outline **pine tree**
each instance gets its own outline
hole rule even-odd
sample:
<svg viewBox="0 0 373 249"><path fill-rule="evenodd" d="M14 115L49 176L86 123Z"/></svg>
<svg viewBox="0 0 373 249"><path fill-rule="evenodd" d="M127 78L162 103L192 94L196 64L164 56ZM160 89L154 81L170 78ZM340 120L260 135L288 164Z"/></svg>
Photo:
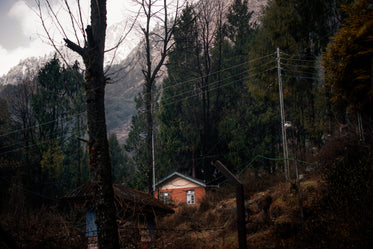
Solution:
<svg viewBox="0 0 373 249"><path fill-rule="evenodd" d="M167 67L168 71L168 77L163 81L162 85L163 91L161 101L159 117L160 122L160 138L162 142L162 153L165 166L165 173L171 173L172 170L177 170L189 174L195 169L195 157L198 153L200 137L199 132L201 125L199 118L200 112L200 101L195 87L197 74L198 61L196 57L199 53L200 47L197 37L197 26L195 12L193 6L188 5L183 11L179 19L175 28L174 35L175 45L169 56ZM172 168L176 165L176 169Z"/></svg>
<svg viewBox="0 0 373 249"><path fill-rule="evenodd" d="M297 129L297 135L303 152L311 146L322 144L321 138L323 133L327 131L327 122L325 118L327 114L327 107L323 93L323 82L321 77L320 56L327 43L327 38L337 28L333 27L336 18L331 11L332 1L317 1L297 0L291 1L271 0L265 10L261 20L261 25L257 33L250 52L252 58L258 58L272 54L279 48L281 52L281 68L284 94L286 119L292 122ZM278 89L275 70L269 71L264 74L260 73L263 63L259 61L254 61L251 67L259 67L258 74L251 82L249 88L253 96L263 100L270 101L267 105L274 108L269 112L274 113L273 120L279 119L276 113L276 103L278 103ZM273 137L281 133L271 128L274 132ZM279 139L274 139L274 144Z"/></svg>
<svg viewBox="0 0 373 249"><path fill-rule="evenodd" d="M331 87L334 96L331 100L335 103L347 101L351 111L366 113L369 117L373 116L372 108L373 84L373 39L371 35L373 32L373 13L371 1L366 0L360 0L346 6L344 10L347 14L345 21L333 40L329 45L325 54L324 63L326 71L326 76L327 84Z"/></svg>

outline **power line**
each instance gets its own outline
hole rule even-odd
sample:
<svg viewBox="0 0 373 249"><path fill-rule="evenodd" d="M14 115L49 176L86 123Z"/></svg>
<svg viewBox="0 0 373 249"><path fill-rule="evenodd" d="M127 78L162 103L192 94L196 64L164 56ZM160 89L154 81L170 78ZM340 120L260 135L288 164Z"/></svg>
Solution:
<svg viewBox="0 0 373 249"><path fill-rule="evenodd" d="M42 126L50 124L54 122L59 121L68 120L68 119L73 117L80 116L85 113L85 111L77 114L73 114L64 118L60 119L59 118L42 123L32 126L21 129L11 130L13 131L3 134L1 134L0 137L2 137L10 135L15 133L32 129L41 127Z"/></svg>
<svg viewBox="0 0 373 249"><path fill-rule="evenodd" d="M269 68L260 72L253 74L254 75L245 76L239 79L240 80L247 80L265 72L272 70L273 70L277 67L272 67L270 68ZM186 100L190 98L195 97L200 95L200 93L196 93L196 94L191 95L181 99L165 104L161 105L163 106L167 106L170 105ZM237 81L235 80L228 82L217 87L213 88L209 88L209 91L213 91L227 86L231 85ZM238 74L241 75L242 73Z"/></svg>
<svg viewBox="0 0 373 249"><path fill-rule="evenodd" d="M175 82L171 85L166 87L161 88L164 90L167 89L171 87L175 87L179 85L197 81L207 77L233 69L244 65L248 65L250 63L267 58L271 56L273 56L273 54L269 54L264 56L250 60L243 63L237 64L230 67L219 70L203 76L197 77L185 81L181 81Z"/></svg>
<svg viewBox="0 0 373 249"><path fill-rule="evenodd" d="M12 144L7 144L1 147L0 146L0 150L7 149L5 148L10 148L18 145L22 146L24 143L24 141L20 140ZM52 133L49 133L50 136L55 135L62 133L60 138L63 138L65 133L66 135L74 131L72 130L67 130L65 131L56 131ZM60 137L55 137L57 138L53 138L56 140ZM52 138L48 140L50 141L54 140L52 139ZM81 131L76 131L76 133L78 133Z"/></svg>
<svg viewBox="0 0 373 249"><path fill-rule="evenodd" d="M28 146L23 146L20 148L18 148L10 150L0 153L0 155L2 155L10 153L24 149L28 149L39 146L41 144L45 144L51 141L52 141L56 140L60 138L64 138L65 136L66 135L62 135L59 137L55 137L57 138L45 140L38 144L36 143L33 144ZM72 135L68 138L72 138L74 134L75 135L79 135L80 133L80 131L78 131L74 133L71 132L66 133L69 134L69 133ZM11 147L10 145L9 147Z"/></svg>
<svg viewBox="0 0 373 249"><path fill-rule="evenodd" d="M226 78L219 80L218 80L211 82L208 84L209 88L212 86L214 86L229 79L235 78L235 77L240 76L244 74L249 73L256 70L257 69L248 69L250 70L245 70L238 73L234 75L232 75ZM195 91L195 89L191 89L172 96L167 98L162 98L162 100L166 101L173 98L186 94L191 93ZM265 66L275 62L272 61L262 65ZM236 81L231 81L229 82L233 82L237 81L237 79L234 80ZM243 78L238 79L238 80L242 80Z"/></svg>

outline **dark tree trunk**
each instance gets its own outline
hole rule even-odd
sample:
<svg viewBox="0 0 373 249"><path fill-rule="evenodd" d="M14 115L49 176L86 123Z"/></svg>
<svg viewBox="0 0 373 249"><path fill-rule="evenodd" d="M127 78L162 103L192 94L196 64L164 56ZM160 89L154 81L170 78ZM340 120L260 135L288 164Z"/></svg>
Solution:
<svg viewBox="0 0 373 249"><path fill-rule="evenodd" d="M330 86L326 85L325 88L325 92L326 108L326 112L328 123L328 135L332 135L333 134L332 129L333 118L331 100L331 91Z"/></svg>
<svg viewBox="0 0 373 249"><path fill-rule="evenodd" d="M153 146L152 142L153 130L153 125L152 110L151 105L152 107L152 94L151 89L152 89L151 85L147 82L145 87L146 89L145 103L146 107L146 111L147 133L146 140L147 162L147 169L148 193L153 194L153 161L152 154Z"/></svg>
<svg viewBox="0 0 373 249"><path fill-rule="evenodd" d="M110 249L119 248L119 243L116 219L116 212L114 204L114 197L112 183L111 166L107 136L107 132L104 101L105 93L105 85L106 85L103 66L104 58L104 51L106 31L106 0L91 0L91 25L86 28L87 38L87 43L84 48L81 47L67 39L65 41L68 47L82 56L86 68L85 85L87 108L87 120L89 139L88 145L89 153L89 163L96 189L95 202L97 217L96 221L97 227L99 248L104 249Z"/></svg>
<svg viewBox="0 0 373 249"><path fill-rule="evenodd" d="M116 210L115 212L112 184L111 165L107 137L107 132L105 120L104 97L105 93L103 71L95 67L91 67L88 71L92 71L92 75L86 78L87 86L87 118L89 138L88 148L89 152L89 163L94 180L97 187L95 200L96 204L98 236L99 248L119 248L116 219Z"/></svg>
<svg viewBox="0 0 373 249"><path fill-rule="evenodd" d="M151 14L152 4L153 3L149 2L147 8L148 7L146 28L143 31L145 38L146 43L145 47L146 57L146 64L145 68L143 72L145 79L145 83L144 87L145 91L145 104L146 116L147 134L146 138L147 172L147 183L148 193L153 194L153 190L152 181L153 177L152 162L152 148L153 144L152 143L153 129L152 106L152 87L155 80L155 76L153 79L152 74L151 46L150 41L150 28ZM142 6L145 7L145 5Z"/></svg>

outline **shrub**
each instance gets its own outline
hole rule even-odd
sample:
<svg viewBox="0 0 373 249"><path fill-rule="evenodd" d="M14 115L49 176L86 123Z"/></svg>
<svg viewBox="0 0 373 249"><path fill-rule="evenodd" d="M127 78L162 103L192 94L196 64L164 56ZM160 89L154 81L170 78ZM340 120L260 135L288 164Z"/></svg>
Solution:
<svg viewBox="0 0 373 249"><path fill-rule="evenodd" d="M346 136L335 138L327 144L321 153L320 158L320 172L327 185L326 202L326 207L328 210L328 220L327 229L330 233L331 237L329 239L332 247L345 248L365 248L369 247L369 242L372 235L372 223L373 215L372 208L373 164L372 145L361 142L357 136L351 134Z"/></svg>

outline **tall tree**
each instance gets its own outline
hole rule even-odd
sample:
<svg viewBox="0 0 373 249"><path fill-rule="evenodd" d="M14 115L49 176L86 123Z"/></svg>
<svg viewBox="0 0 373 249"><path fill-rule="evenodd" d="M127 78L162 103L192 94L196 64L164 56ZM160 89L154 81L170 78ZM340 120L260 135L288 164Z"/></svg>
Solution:
<svg viewBox="0 0 373 249"><path fill-rule="evenodd" d="M250 144L254 137L248 136L249 132L250 123L252 123L251 109L253 105L251 96L248 94L247 85L249 65L247 62L249 58L248 49L255 30L255 25L252 20L252 12L249 10L248 1L244 0L234 0L228 9L227 18L222 30L225 38L230 44L224 44L222 69L225 75L222 77L228 79L223 81L223 99L220 112L221 119L218 125L219 143L224 145L220 150L228 164L232 166L231 170L237 171L250 154ZM223 152L228 150L228 154Z"/></svg>
<svg viewBox="0 0 373 249"><path fill-rule="evenodd" d="M89 139L88 145L89 155L89 163L92 173L94 182L97 187L96 192L95 204L97 216L98 242L100 248L119 248L119 243L116 219L116 214L112 184L111 165L108 145L104 103L105 93L105 88L107 81L104 72L104 62L105 42L107 22L107 0L90 0L90 25L87 25L84 33L84 26L81 9L80 2L77 2L79 16L74 17L70 10L71 5L65 0L65 5L69 11L72 28L75 32L76 42L68 38L64 29L60 24L58 17L51 4L48 0L45 0L51 17L54 18L54 22L62 31L67 47L82 57L85 67L85 81L83 82L86 93L87 111L87 120ZM46 20L42 13L41 0L38 1L39 14L47 35L54 46L55 44L48 29L45 24ZM82 45L77 35L78 34L77 27L82 31L81 35L85 42Z"/></svg>
<svg viewBox="0 0 373 249"><path fill-rule="evenodd" d="M201 106L200 118L201 122L200 137L200 144L199 151L202 170L210 177L212 174L213 169L206 157L208 153L209 141L211 135L211 115L210 76L212 64L211 55L211 51L215 35L214 23L216 19L216 3L209 1L201 0L196 7L197 14L196 17L197 18L198 42L200 47L196 47L195 52L195 57L197 60L197 71L198 79L196 83L196 86L199 91Z"/></svg>
<svg viewBox="0 0 373 249"><path fill-rule="evenodd" d="M44 182L55 182L52 196L55 196L57 191L61 192L69 190L77 185L73 185L72 180L80 182L80 159L79 154L82 150L77 139L85 127L81 117L84 110L83 96L83 90L79 80L83 78L76 65L71 68L65 68L55 56L40 69L36 78L36 89L31 98L31 104L33 116L37 124L37 128L33 137L38 149L41 160L41 167L39 174L41 189L47 189L52 190L51 186L48 188L43 187ZM75 177L71 177L72 171L76 173ZM75 154L76 160L67 159L74 157ZM45 181L44 177L53 179ZM69 142L70 147L65 144Z"/></svg>
<svg viewBox="0 0 373 249"><path fill-rule="evenodd" d="M10 94L8 98L8 104L11 115L11 121L12 128L18 131L15 136L18 141L17 146L18 152L17 150L18 159L22 159L21 176L24 176L23 184L27 187L35 191L39 191L41 189L37 187L41 181L40 176L40 151L37 146L36 141L37 132L36 127L37 122L32 107L32 98L36 91L36 80L32 79L27 79L16 86L14 90Z"/></svg>
<svg viewBox="0 0 373 249"><path fill-rule="evenodd" d="M241 6L243 10L239 13L231 12L231 20L237 14L236 20L244 20L244 24L232 21L229 26L232 33L232 41L227 36L227 27L223 23L226 7L222 1L213 2L201 1L194 6L189 4L184 10L177 23L174 35L175 45L167 63L168 77L163 83L163 91L160 116L161 124L161 138L165 156L165 163L176 165L177 169L189 173L195 172L196 176L210 181L213 177L213 167L209 167L212 159L226 157L227 151L227 143L231 142L224 138L233 129L225 129L222 124L229 121L235 122L236 118L245 123L238 109L245 110L242 105L248 99L244 100L243 95L245 86L246 70L245 62L247 58L246 54L248 43L248 37L253 30L249 21L251 14L246 6ZM242 129L237 137L244 138ZM245 4L238 1L236 4ZM233 113L239 115L234 117Z"/></svg>
<svg viewBox="0 0 373 249"><path fill-rule="evenodd" d="M68 117L70 109L69 102L67 95L67 90L72 82L66 79L68 73L65 68L61 67L59 59L55 57L47 63L39 72L37 78L37 87L36 92L32 97L32 101L31 105L33 110L34 115L39 126L38 132L40 148L42 148L50 144L61 145L67 130L67 125L64 119Z"/></svg>
<svg viewBox="0 0 373 249"><path fill-rule="evenodd" d="M271 0L265 9L262 17L261 23L250 51L252 58L258 58L274 53L277 47L281 49L281 68L284 96L286 119L291 120L297 128L297 135L300 140L300 146L303 152L322 143L322 134L326 131L327 127L325 118L327 110L325 100L322 96L323 84L319 60L323 49L327 43L327 39L335 30L334 26L336 17L332 15L332 6L334 1L317 1L297 0L293 1ZM252 61L252 67L258 67L258 77L251 81L249 88L252 95L257 99L266 99L273 103L268 106L273 106L273 114L277 115L275 109L278 102L278 88L274 82L276 82L275 74L259 73L264 69L262 61ZM274 115L273 120L278 119Z"/></svg>
<svg viewBox="0 0 373 249"><path fill-rule="evenodd" d="M194 6L188 4L182 11L180 16L176 21L174 36L175 43L170 53L167 64L168 77L162 81L162 94L160 111L158 116L160 121L160 138L162 145L160 149L161 153L162 161L161 165L165 165L170 170L165 170L165 174L170 173L171 169L194 175L196 167L196 158L200 144L200 137L199 130L202 128L200 118L200 103L198 90L196 89L198 62L196 56L196 52L199 48L196 14Z"/></svg>
<svg viewBox="0 0 373 249"><path fill-rule="evenodd" d="M160 8L157 6L160 1L156 0L144 0L139 3L145 16L145 25L141 27L142 32L144 36L145 44L144 50L145 54L145 63L142 70L144 77L144 92L145 108L147 127L146 141L147 161L148 192L153 193L153 172L152 174L153 160L152 155L153 147L152 143L153 139L153 113L152 90L169 51L171 42L172 35L174 30L174 25L170 19L169 12L170 5L167 0L164 0ZM156 19L161 22L162 28L158 31L152 31L152 27L151 23ZM162 44L160 52L156 55L152 48L158 43ZM176 18L178 14L178 0L173 14ZM152 60L157 57L156 61Z"/></svg>
<svg viewBox="0 0 373 249"><path fill-rule="evenodd" d="M372 108L373 104L372 100L373 96L373 39L371 35L373 32L373 10L371 1L365 0L354 1L351 5L346 5L344 9L347 16L338 32L329 45L325 54L324 63L326 71L326 82L331 88L334 94L333 101L337 102L347 102L352 111L366 113L369 118L373 116Z"/></svg>

